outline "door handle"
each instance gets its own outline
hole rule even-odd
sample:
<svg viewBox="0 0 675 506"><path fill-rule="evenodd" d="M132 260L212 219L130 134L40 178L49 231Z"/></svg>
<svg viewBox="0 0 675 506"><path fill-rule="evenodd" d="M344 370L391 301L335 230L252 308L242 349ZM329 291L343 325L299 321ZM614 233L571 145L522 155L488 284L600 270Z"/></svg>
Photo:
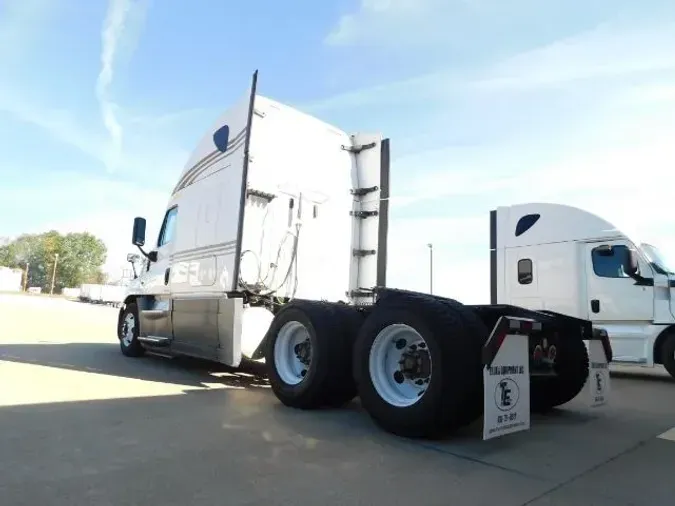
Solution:
<svg viewBox="0 0 675 506"><path fill-rule="evenodd" d="M170 268L167 268L165 271L164 280L164 284L168 286L170 273Z"/></svg>
<svg viewBox="0 0 675 506"><path fill-rule="evenodd" d="M589 302L591 302L591 309L593 313L599 313L600 311L600 301L597 299L593 299Z"/></svg>

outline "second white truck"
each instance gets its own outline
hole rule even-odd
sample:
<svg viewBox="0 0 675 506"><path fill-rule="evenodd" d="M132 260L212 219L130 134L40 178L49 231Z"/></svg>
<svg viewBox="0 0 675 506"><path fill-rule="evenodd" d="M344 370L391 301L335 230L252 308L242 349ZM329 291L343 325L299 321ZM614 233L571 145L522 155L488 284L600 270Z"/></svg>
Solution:
<svg viewBox="0 0 675 506"><path fill-rule="evenodd" d="M313 117L256 93L257 72L250 93L217 120L190 157L171 194L157 239L146 252L145 218L135 218L132 240L147 260L137 278L131 283L117 325L122 353L136 358L149 350L172 355L192 355L237 367L243 359L264 359L272 389L282 404L303 409L343 405L358 395L365 409L381 428L408 437L437 437L483 417L483 438L488 439L530 428L530 410L546 410L570 401L585 388L591 405L605 404L609 390L608 362L612 352L606 331L593 328L589 320L506 305L467 306L451 299L386 287L390 143L379 134L348 134Z"/></svg>
<svg viewBox="0 0 675 506"><path fill-rule="evenodd" d="M606 329L611 339L614 362L651 367L661 363L675 379L675 274L656 246L644 243L630 236L605 219L579 208L552 203L529 203L496 208L490 214L491 260L491 302L511 304L537 310L550 310L592 321L594 326Z"/></svg>

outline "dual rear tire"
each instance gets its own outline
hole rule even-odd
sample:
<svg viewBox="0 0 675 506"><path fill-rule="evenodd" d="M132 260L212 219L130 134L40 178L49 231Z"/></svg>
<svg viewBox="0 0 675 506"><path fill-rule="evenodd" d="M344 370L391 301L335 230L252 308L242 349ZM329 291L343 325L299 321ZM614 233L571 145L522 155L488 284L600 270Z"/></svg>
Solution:
<svg viewBox="0 0 675 506"><path fill-rule="evenodd" d="M431 438L440 437L474 421L482 414L482 382L481 349L488 336L488 330L470 309L454 301L390 292L366 313L351 306L309 301L295 301L284 307L276 317L267 335L265 356L272 390L284 405L305 409L343 405L358 395L364 408L378 425L389 432L402 436Z"/></svg>
<svg viewBox="0 0 675 506"><path fill-rule="evenodd" d="M314 409L322 407L338 407L351 401L358 393L349 368L353 338L363 319L362 314L354 307L324 302L297 300L286 305L275 317L268 331L265 343L265 360L268 365L268 375L271 387L282 403L290 407L305 409Z"/></svg>

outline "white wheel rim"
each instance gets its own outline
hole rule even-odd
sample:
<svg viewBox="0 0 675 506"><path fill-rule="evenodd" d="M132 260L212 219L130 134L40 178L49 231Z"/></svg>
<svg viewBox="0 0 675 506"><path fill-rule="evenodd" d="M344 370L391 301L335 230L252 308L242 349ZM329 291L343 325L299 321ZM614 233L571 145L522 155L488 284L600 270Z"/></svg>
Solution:
<svg viewBox="0 0 675 506"><path fill-rule="evenodd" d="M125 317L122 328L122 341L126 347L131 346L134 336L134 332L136 324L135 316L132 314L127 314Z"/></svg>
<svg viewBox="0 0 675 506"><path fill-rule="evenodd" d="M312 353L310 342L310 335L307 329L302 323L295 321L291 321L283 325L279 331L277 337L274 347L274 359L276 371L283 382L290 385L296 385L303 381L309 369L311 363ZM304 349L299 351L295 348L301 345ZM302 352L307 353L304 357L305 362L303 362Z"/></svg>
<svg viewBox="0 0 675 506"><path fill-rule="evenodd" d="M431 358L428 352L428 344L414 328L404 324L393 324L382 329L375 339L371 348L369 358L369 372L371 380L375 389L382 399L392 406L401 407L408 407L418 402L424 395L431 379ZM428 360L428 375L417 375L404 372L400 361L404 359L407 354L422 356L422 360Z"/></svg>

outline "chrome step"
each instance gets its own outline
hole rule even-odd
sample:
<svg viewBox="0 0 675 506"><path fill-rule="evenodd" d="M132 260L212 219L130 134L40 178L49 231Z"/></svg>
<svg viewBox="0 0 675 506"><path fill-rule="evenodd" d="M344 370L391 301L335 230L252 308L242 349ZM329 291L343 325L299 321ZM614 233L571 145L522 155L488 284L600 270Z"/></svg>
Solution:
<svg viewBox="0 0 675 506"><path fill-rule="evenodd" d="M169 346L171 342L171 339L166 337L150 336L139 336L138 339L140 342L148 344L154 346Z"/></svg>

